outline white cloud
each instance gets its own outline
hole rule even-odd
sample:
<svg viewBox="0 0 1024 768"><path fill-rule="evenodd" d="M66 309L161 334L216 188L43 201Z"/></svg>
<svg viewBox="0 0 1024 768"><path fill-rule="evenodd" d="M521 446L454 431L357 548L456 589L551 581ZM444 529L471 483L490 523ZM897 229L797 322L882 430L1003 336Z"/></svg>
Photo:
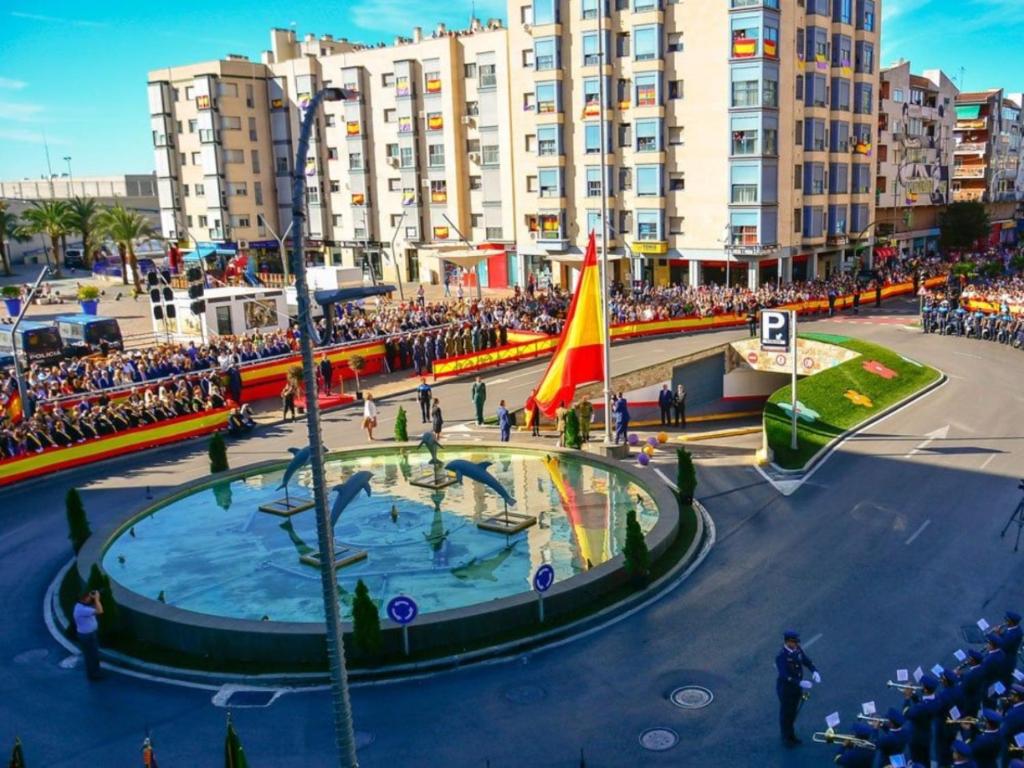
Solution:
<svg viewBox="0 0 1024 768"><path fill-rule="evenodd" d="M0 89L4 89L19 90L27 86L27 82L0 76Z"/></svg>
<svg viewBox="0 0 1024 768"><path fill-rule="evenodd" d="M883 5L883 23L919 10L930 4L933 0L890 0Z"/></svg>
<svg viewBox="0 0 1024 768"><path fill-rule="evenodd" d="M504 18L507 9L504 3L497 0L454 0L443 7L429 4L412 5L406 0L359 0L350 6L352 20L362 29L393 34L410 35L414 26L421 26L428 35L439 21L447 21L450 27L461 28L468 27L471 12L475 9L476 17L485 22L490 18Z"/></svg>
<svg viewBox="0 0 1024 768"><path fill-rule="evenodd" d="M66 25L78 27L86 27L99 28L108 26L106 23L89 20L59 17L18 11L11 11L10 15L16 18L45 23Z"/></svg>
<svg viewBox="0 0 1024 768"><path fill-rule="evenodd" d="M40 117L44 110L42 105L27 103L0 101L0 120L12 121L21 123L34 122Z"/></svg>

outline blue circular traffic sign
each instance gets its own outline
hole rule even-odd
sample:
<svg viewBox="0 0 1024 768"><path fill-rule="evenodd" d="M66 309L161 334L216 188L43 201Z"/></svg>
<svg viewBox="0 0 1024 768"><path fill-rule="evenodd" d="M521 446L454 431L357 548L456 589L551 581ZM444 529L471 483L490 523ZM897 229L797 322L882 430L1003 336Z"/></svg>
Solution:
<svg viewBox="0 0 1024 768"><path fill-rule="evenodd" d="M390 619L396 623L404 626L413 622L418 614L418 607L416 603L412 598L403 595L399 595L390 600L386 608L387 613Z"/></svg>
<svg viewBox="0 0 1024 768"><path fill-rule="evenodd" d="M532 582L534 589L538 592L542 593L547 591L553 584L555 580L555 572L553 566L549 564L543 564L535 571Z"/></svg>

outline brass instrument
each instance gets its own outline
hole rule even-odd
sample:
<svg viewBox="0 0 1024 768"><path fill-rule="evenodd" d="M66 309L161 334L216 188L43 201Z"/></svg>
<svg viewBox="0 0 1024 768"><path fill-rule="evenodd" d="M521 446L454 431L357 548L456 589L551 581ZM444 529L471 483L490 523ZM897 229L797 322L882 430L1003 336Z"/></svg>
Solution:
<svg viewBox="0 0 1024 768"><path fill-rule="evenodd" d="M812 741L819 743L835 744L837 743L846 746L853 746L873 750L877 748L874 743L868 740L859 738L849 734L836 733L831 727L823 732L816 732L812 734Z"/></svg>
<svg viewBox="0 0 1024 768"><path fill-rule="evenodd" d="M889 722L888 718L875 715L871 716L862 714L858 714L858 719L867 722L876 727L882 727L888 724Z"/></svg>
<svg viewBox="0 0 1024 768"><path fill-rule="evenodd" d="M891 680L886 683L887 687L899 689L903 691L919 692L923 690L923 686L914 684L893 682Z"/></svg>
<svg viewBox="0 0 1024 768"><path fill-rule="evenodd" d="M945 722L950 725L977 725L980 720L976 717L964 717L956 719L952 718L947 718Z"/></svg>

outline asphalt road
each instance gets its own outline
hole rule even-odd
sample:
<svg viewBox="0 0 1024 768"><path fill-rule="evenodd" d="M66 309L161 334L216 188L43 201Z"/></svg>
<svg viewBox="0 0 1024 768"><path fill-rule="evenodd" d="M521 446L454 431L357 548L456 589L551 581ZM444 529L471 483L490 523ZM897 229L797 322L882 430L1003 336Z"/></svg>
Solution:
<svg viewBox="0 0 1024 768"><path fill-rule="evenodd" d="M718 541L705 563L688 581L649 608L594 635L508 662L353 691L356 726L370 743L359 752L362 766L574 766L583 747L588 766L809 766L830 763L831 748L810 744L788 751L778 742L773 661L783 628L798 627L825 681L805 707L797 727L807 736L834 710L849 724L862 701L875 700L881 710L899 699L883 684L899 668L953 663L952 651L966 644L959 629L983 616L996 624L1004 608L1024 606L1021 557L999 533L1016 504L1024 440L1024 354L991 344L922 336L866 312L868 322L822 321L813 330L855 335L882 343L947 372L948 384L848 441L796 494L781 497L746 461L751 440L698 444L699 492L716 524ZM158 493L207 469L201 444L121 460L0 493L0 590L5 596L4 632L0 636L0 744L21 735L31 765L130 765L148 728L164 765L214 765L222 748L224 712L211 705L212 693L115 676L90 687L81 671L61 669L62 649L48 637L42 623L42 598L49 580L69 556L62 497L69 484L81 485L91 518L118 517L145 503L145 486ZM268 708L232 712L253 767L331 765L330 701L326 693L285 694ZM745 334L730 331L616 347L612 367L673 356ZM285 446L301 442L298 426L268 428L265 438L231 447L234 465L282 455ZM492 374L489 402L523 399L543 363ZM331 448L358 443L357 413L341 412L327 416L326 438ZM682 711L668 701L670 691L687 683L706 686L716 697L704 710ZM450 422L469 417L468 382L437 388ZM637 735L653 725L671 727L682 743L662 754L642 750Z"/></svg>

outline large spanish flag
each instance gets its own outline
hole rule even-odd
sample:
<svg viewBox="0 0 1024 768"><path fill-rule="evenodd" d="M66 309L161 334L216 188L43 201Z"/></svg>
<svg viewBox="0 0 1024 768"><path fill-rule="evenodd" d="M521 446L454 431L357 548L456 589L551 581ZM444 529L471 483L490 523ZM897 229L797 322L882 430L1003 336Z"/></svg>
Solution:
<svg viewBox="0 0 1024 768"><path fill-rule="evenodd" d="M582 570L588 570L609 560L612 556L609 532L610 522L609 497L603 494L591 491L583 491L578 495L576 490L587 487L583 480L579 465L575 465L575 471L571 473L567 467L563 467L557 457L549 456L543 459L571 527L579 555L579 565Z"/></svg>
<svg viewBox="0 0 1024 768"><path fill-rule="evenodd" d="M562 402L571 404L576 388L582 384L604 380L603 351L605 331L601 302L600 275L597 263L595 234L591 232L577 288L570 305L566 321L554 355L536 391L536 402L542 412L551 417Z"/></svg>

